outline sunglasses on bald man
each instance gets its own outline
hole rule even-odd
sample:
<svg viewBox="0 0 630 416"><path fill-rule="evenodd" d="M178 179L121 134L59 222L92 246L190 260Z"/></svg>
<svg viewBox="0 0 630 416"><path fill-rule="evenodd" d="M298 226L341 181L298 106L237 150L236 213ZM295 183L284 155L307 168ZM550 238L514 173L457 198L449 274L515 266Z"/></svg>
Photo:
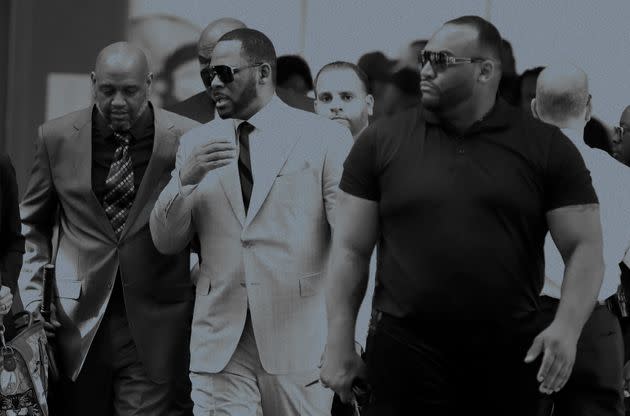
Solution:
<svg viewBox="0 0 630 416"><path fill-rule="evenodd" d="M450 55L446 52L442 51L437 52L433 51L422 50L418 56L418 62L422 69L428 61L434 70L439 71L445 70L448 66L465 63L483 62L487 59L481 58L455 57Z"/></svg>
<svg viewBox="0 0 630 416"><path fill-rule="evenodd" d="M250 65L239 67L232 67L225 65L218 65L210 66L206 67L201 70L201 77L204 84L207 88L209 88L215 76L218 76L219 80L224 84L232 83L234 79L234 75L244 69L260 66L264 64L261 62Z"/></svg>

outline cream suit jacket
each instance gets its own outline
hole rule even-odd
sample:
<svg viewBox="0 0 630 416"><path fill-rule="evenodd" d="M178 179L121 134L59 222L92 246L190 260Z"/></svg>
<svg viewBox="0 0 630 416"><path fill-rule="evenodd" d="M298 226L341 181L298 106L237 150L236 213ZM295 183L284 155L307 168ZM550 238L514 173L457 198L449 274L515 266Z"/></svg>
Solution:
<svg viewBox="0 0 630 416"><path fill-rule="evenodd" d="M171 180L159 197L150 219L152 235L157 248L164 253L175 253L187 245L195 232L200 236L202 262L197 283L191 340L191 372L219 373L226 365L237 347L249 309L262 365L268 373L281 374L315 369L320 360L326 339L326 324L323 273L331 243L333 207L344 160L352 144L352 138L348 130L339 124L316 115L289 107L275 97L249 121L257 128L250 138L254 184L247 216L245 213L236 161L206 174L203 180L195 187L181 187L179 169L195 147L213 140L227 139L235 142L235 120L216 119L182 136Z"/></svg>

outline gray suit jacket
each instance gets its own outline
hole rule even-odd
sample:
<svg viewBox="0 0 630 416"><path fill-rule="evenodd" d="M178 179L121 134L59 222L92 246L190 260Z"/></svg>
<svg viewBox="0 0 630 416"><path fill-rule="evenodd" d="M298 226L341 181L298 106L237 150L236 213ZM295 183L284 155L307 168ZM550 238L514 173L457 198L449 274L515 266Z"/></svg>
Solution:
<svg viewBox="0 0 630 416"><path fill-rule="evenodd" d="M289 107L276 97L271 101L275 114L272 122L267 122L262 136L250 140L254 184L247 216L244 209L236 162L212 171L195 187L181 187L179 169L195 147L214 139L236 140L233 120L217 119L191 131L182 137L173 177L160 196L151 217L150 225L156 247L164 253L175 253L185 247L196 232L200 236L202 261L197 284L191 342L191 371L213 373L223 370L237 347L249 309L262 365L268 373L279 374L316 369L325 345L326 324L322 274L331 243L332 211L344 160L352 144L352 137L346 128L319 116Z"/></svg>
<svg viewBox="0 0 630 416"><path fill-rule="evenodd" d="M42 266L52 259L53 231L59 231L59 247L56 262L57 286L57 317L62 325L57 334L59 357L65 373L73 379L77 377L105 312L117 274L120 269L128 320L139 355L150 377L157 382L166 381L187 367L188 357L187 350L193 294L193 288L189 278L189 254L185 249L168 257L159 253L152 243L148 224L150 213L161 190L168 183L174 164L180 136L199 123L159 109L155 108L155 131L153 152L120 239L116 237L102 206L94 194L91 182L92 108L87 108L40 125L34 163L28 187L21 205L22 230L26 240L26 252L19 282L25 308L35 310L40 303L42 290Z"/></svg>

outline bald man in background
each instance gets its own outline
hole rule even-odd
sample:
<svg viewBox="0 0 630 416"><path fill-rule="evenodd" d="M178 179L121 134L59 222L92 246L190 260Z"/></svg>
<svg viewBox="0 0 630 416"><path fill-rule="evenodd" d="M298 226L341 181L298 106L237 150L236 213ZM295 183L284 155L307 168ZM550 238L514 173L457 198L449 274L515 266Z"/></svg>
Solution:
<svg viewBox="0 0 630 416"><path fill-rule="evenodd" d="M63 375L58 385L50 386L56 401L51 405L51 415L186 415L192 412L188 375L190 327L194 294L190 279L188 249L165 257L153 245L148 225L149 215L161 190L169 180L181 135L199 123L157 108L148 101L152 80L144 53L128 43L120 42L105 47L98 55L92 79L94 105L45 123L39 128L31 177L21 207L22 231L26 239L26 253L19 283L26 310L38 311L41 300L43 265L49 262L56 263L57 286L52 323L47 329L49 338L55 343Z"/></svg>
<svg viewBox="0 0 630 416"><path fill-rule="evenodd" d="M247 27L244 23L237 19L227 17L212 21L202 32L198 41L198 58L200 66L200 71L211 65L211 55L214 48L219 39L225 34L233 30ZM206 85L206 90L198 93L182 101L167 108L168 110L201 123L207 123L215 118L215 104L212 100L210 94L210 85ZM276 87L276 93L281 100L290 106L307 111L314 112L314 103L312 99L295 93L289 89Z"/></svg>
<svg viewBox="0 0 630 416"><path fill-rule="evenodd" d="M232 18L222 18L211 22L206 27L202 32L197 43L200 71L209 66L211 59L211 55L215 45L224 34L236 29L247 27L244 23L239 20ZM214 119L215 111L215 105L210 96L209 88L167 108L168 110L201 123L206 123Z"/></svg>
<svg viewBox="0 0 630 416"><path fill-rule="evenodd" d="M630 169L602 150L589 147L583 142L584 127L591 117L591 96L589 92L588 79L584 71L570 64L556 64L543 70L537 78L535 98L531 100L531 109L535 117L562 130L579 151L591 175L593 186L598 196L601 217L605 268L603 282L598 294L598 301L583 328L578 343L573 370L564 388L551 395L555 416L579 416L583 415L620 416L624 414L622 369L623 365L623 340L619 321L614 312L620 310L618 306L620 301L617 295L621 272L619 265L630 241L630 194L627 189L630 182ZM545 244L545 283L540 301L541 311L548 321L552 320L558 306L564 276L571 265L566 265L548 233Z"/></svg>

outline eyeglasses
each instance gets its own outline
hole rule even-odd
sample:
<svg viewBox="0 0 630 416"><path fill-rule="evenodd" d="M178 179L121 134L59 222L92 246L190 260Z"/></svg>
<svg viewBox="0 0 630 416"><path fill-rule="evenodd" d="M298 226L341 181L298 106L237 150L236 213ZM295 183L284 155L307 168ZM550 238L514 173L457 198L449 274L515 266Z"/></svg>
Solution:
<svg viewBox="0 0 630 416"><path fill-rule="evenodd" d="M216 75L222 83L227 84L233 82L234 78L234 75L244 69L248 68L257 67L263 65L263 63L255 63L255 64L239 67L232 67L225 65L220 65L210 66L206 67L201 70L201 77L204 84L208 89Z"/></svg>
<svg viewBox="0 0 630 416"><path fill-rule="evenodd" d="M481 58L457 57L452 56L445 52L441 51L437 52L433 51L422 50L419 54L418 61L422 69L429 61L434 70L439 71L445 70L448 66L465 63L482 62L487 59Z"/></svg>
<svg viewBox="0 0 630 416"><path fill-rule="evenodd" d="M615 132L620 139L623 137L626 132L626 128L625 130L624 127L620 126L614 126L614 128Z"/></svg>

